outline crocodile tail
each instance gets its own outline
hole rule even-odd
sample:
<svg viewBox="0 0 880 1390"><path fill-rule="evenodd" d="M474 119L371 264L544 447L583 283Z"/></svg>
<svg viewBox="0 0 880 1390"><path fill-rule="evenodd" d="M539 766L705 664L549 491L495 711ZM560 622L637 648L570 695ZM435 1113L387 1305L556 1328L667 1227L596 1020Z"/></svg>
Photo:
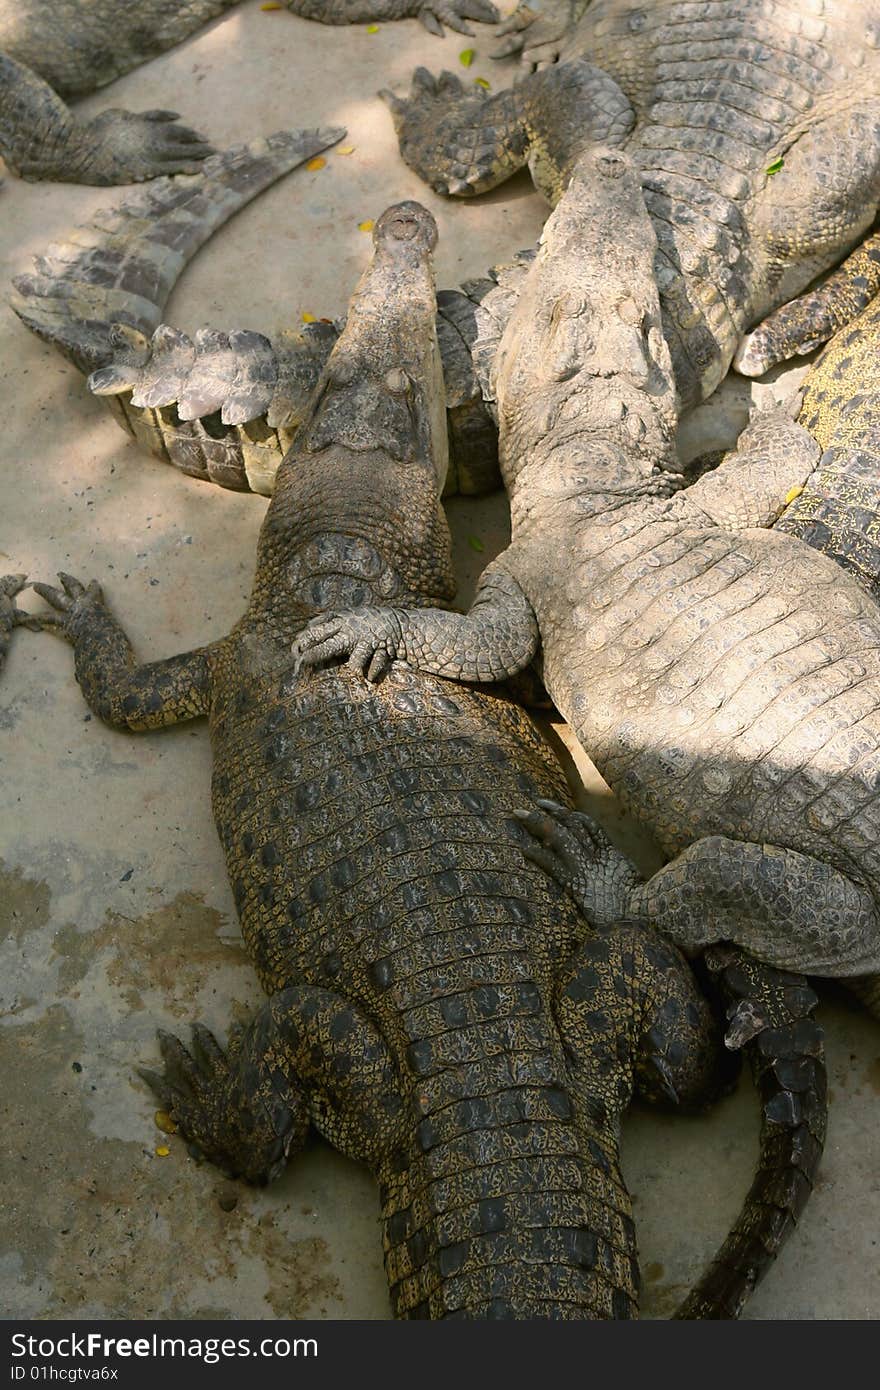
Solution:
<svg viewBox="0 0 880 1390"><path fill-rule="evenodd" d="M15 279L11 306L25 324L45 340L53 343L84 372L91 372L111 359L117 346L110 338L116 324L145 341L159 325L168 297L184 267L205 242L230 217L287 172L341 139L345 131L330 127L314 130L282 131L209 157L198 174L157 179L116 207L95 213L89 223L73 231L67 240L54 244L35 260L35 272Z"/></svg>
<svg viewBox="0 0 880 1390"><path fill-rule="evenodd" d="M745 1047L762 1104L759 1167L737 1220L709 1267L674 1315L676 1319L735 1319L796 1224L809 1198L824 1145L827 1121L826 1076L822 1030L810 1016L819 1001L803 977L775 970L731 948L723 947L707 952L707 965L717 974L727 1005L729 1025L725 1040L729 1048Z"/></svg>

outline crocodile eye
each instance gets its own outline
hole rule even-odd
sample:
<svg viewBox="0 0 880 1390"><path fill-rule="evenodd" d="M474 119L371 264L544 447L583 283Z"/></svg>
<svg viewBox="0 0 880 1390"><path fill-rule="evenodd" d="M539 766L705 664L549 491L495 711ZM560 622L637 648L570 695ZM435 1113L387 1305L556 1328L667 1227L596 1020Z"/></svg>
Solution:
<svg viewBox="0 0 880 1390"><path fill-rule="evenodd" d="M329 372L329 381L336 386L348 386L354 381L356 373L356 364L348 358L340 356L331 364Z"/></svg>
<svg viewBox="0 0 880 1390"><path fill-rule="evenodd" d="M395 394L403 394L410 389L411 383L409 376L402 368L394 367L387 372L384 379L385 385L389 391Z"/></svg>
<svg viewBox="0 0 880 1390"><path fill-rule="evenodd" d="M567 321L589 314L589 306L585 297L577 292L563 292L555 301L550 312L550 327L555 330Z"/></svg>

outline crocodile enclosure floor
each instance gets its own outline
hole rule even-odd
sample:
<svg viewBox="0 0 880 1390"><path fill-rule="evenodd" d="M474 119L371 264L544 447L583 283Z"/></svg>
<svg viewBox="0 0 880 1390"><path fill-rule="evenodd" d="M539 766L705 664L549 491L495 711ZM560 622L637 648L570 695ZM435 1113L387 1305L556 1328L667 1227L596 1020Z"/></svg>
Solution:
<svg viewBox="0 0 880 1390"><path fill-rule="evenodd" d="M14 642L0 688L0 1075L4 1077L0 1131L0 1306L8 1317L389 1317L374 1179L316 1141L268 1191L234 1187L154 1126L154 1104L134 1067L156 1064L155 1026L181 1033L194 1017L222 1031L230 1016L245 1017L261 994L244 954L209 804L210 753L204 723L136 737L115 733L87 715L65 644L24 634ZM83 103L81 109L173 107L220 146L286 127L345 124L349 135L317 171L297 170L242 213L196 258L174 295L165 318L190 333L202 324L274 331L303 317L340 314L370 251L370 238L358 225L402 197L425 201L439 221L438 286L450 287L535 240L546 211L525 176L469 204L442 201L402 165L379 86L402 88L417 62L506 85L514 65L489 63L490 33L434 39L416 22L329 29L250 0L185 44ZM163 467L130 443L75 370L4 310L0 318L0 572L21 571L50 582L58 569L99 581L144 657L168 656L228 632L249 590L265 498L224 492ZM797 1232L745 1311L749 1318L869 1318L880 1310L880 1032L837 992L822 988L831 1092L829 1137L818 1187ZM623 1165L635 1201L647 1317L667 1317L718 1244L743 1198L757 1149L757 1108L748 1078L710 1116L687 1120L635 1111L624 1128ZM0 192L0 284L31 268L31 257L95 209L121 200L125 190L24 183L10 177ZM506 503L500 494L485 500L455 499L449 506L465 603L479 571L506 542ZM692 455L733 441L751 402L765 403L792 384L732 380L682 428L683 446ZM581 760L587 802L614 819L607 793ZM466 71L458 55L471 46L477 53Z"/></svg>

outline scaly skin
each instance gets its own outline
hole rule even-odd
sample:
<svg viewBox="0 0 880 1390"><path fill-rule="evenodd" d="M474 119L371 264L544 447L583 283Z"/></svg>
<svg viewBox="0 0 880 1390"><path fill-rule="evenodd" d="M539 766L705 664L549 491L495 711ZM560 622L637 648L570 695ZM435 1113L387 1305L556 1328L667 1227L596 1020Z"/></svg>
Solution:
<svg viewBox="0 0 880 1390"><path fill-rule="evenodd" d="M102 185L138 182L166 174L195 172L213 149L198 133L176 122L176 112L150 111L140 114L112 108L85 122L78 121L62 98L88 94L185 39L203 24L229 8L233 0L182 0L178 5L139 3L118 4L118 0L56 0L50 5L38 0L0 0L0 153L12 171L29 180L51 180Z"/></svg>
<svg viewBox="0 0 880 1390"><path fill-rule="evenodd" d="M711 1085L717 1056L709 1014L685 963L654 931L624 927L594 934L548 875L524 862L515 805L535 795L565 796L562 774L527 717L509 702L395 666L379 688L343 669L302 673L291 647L309 619L329 607L399 596L404 603L429 604L452 594L448 533L439 500L445 464L445 431L430 258L436 231L426 210L404 203L377 221L375 262L362 280L298 441L282 467L261 534L254 590L245 616L228 637L208 647L143 667L96 589L63 576L63 589L37 588L57 610L56 627L74 646L77 677L92 710L114 725L145 730L207 713L214 755L213 802L246 944L271 1001L226 1053L201 1029L190 1054L171 1038L163 1040L166 1074L150 1079L188 1137L221 1165L256 1182L273 1177L313 1123L335 1146L371 1165L380 1183L385 1254L394 1312L399 1316L628 1317L636 1312L635 1239L616 1149L619 1118L633 1090L698 1103Z"/></svg>
<svg viewBox="0 0 880 1390"><path fill-rule="evenodd" d="M871 302L880 288L880 233L873 233L818 286L777 309L742 340L732 363L741 374L752 377L761 376L777 364L795 356L807 355L851 323Z"/></svg>
<svg viewBox="0 0 880 1390"><path fill-rule="evenodd" d="M192 339L161 322L164 306L183 267L220 225L282 174L343 136L343 129L280 134L228 150L208 160L196 176L160 181L81 227L35 259L35 273L15 278L11 306L26 326L56 347L89 377L90 388L105 399L120 423L150 454L192 476L233 489L271 495L278 466L291 445L340 328L324 321L278 335L273 342L257 332L202 330ZM437 331L444 363L450 460L445 492L480 493L499 486L496 427L485 409L470 356L476 333L475 306L495 282L489 279L438 296Z"/></svg>
<svg viewBox="0 0 880 1390"><path fill-rule="evenodd" d="M27 576L22 574L0 575L0 670L4 663L14 629L18 626L27 626L38 631L40 624L29 615L18 608L16 601L17 596L27 585Z"/></svg>
<svg viewBox="0 0 880 1390"><path fill-rule="evenodd" d="M369 665L371 650L459 680L494 677L529 661L537 645L526 640L529 616L540 628L546 689L609 784L669 855L671 862L644 884L621 854L597 840L592 846L591 921L653 921L687 951L726 938L773 966L829 976L861 976L880 969L880 760L880 615L869 597L831 561L768 526L810 470L806 460L773 450L746 474L726 464L674 497L675 392L653 273L654 234L633 172L621 156L602 151L585 156L553 217L496 356L494 383L501 427L501 463L511 500L512 546L494 563L472 616L394 610L345 615L315 627L299 641L307 661L356 651L358 665Z"/></svg>
<svg viewBox="0 0 880 1390"><path fill-rule="evenodd" d="M833 338L804 381L797 423L787 427L785 439L775 443L813 459L812 470L773 528L796 537L841 566L877 601L880 596L880 411L880 302L877 298ZM744 440L733 457L739 467L748 466L749 443Z"/></svg>
<svg viewBox="0 0 880 1390"><path fill-rule="evenodd" d="M172 173L193 173L213 148L196 132L176 123L176 113L161 110L137 114L114 108L87 122L79 122L62 99L89 94L183 41L199 28L233 6L235 0L90 0L0 0L0 154L12 170L27 180L51 180L102 185L138 182ZM291 0L287 9L326 23L351 23L418 15L430 31L443 34L441 22L469 34L468 17L492 23L498 16L488 0L441 0L423 4L418 0Z"/></svg>
<svg viewBox="0 0 880 1390"><path fill-rule="evenodd" d="M709 394L723 377L744 330L806 285L860 239L873 220L880 198L880 62L875 44L876 14L873 0L847 0L808 8L763 0L709 0L699 5L673 0L594 0L560 51L561 62L490 98L465 94L456 78L418 73L409 100L390 99L404 159L437 190L466 195L493 186L528 163L540 189L555 202L585 141L620 144L638 168L658 239L656 262L664 324L684 408Z"/></svg>

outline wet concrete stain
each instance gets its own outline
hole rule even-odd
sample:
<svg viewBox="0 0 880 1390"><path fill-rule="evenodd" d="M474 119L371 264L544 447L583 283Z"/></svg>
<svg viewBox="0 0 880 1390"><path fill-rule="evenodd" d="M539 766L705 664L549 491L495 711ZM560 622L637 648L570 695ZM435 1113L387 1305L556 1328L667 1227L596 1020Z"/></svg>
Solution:
<svg viewBox="0 0 880 1390"><path fill-rule="evenodd" d="M156 1159L151 1146L155 1132L147 1122L136 1139L95 1142L88 1129L89 1076L72 1065L88 1046L63 1006L55 1004L36 1024L0 1031L0 1073L16 1075L16 1087L5 1089L0 1130L0 1185L4 1194L0 1231L0 1261L15 1274L4 1278L4 1306L10 1316L225 1317L246 1316L333 1316L341 1299L329 1249L323 1238L285 1230L286 1211L259 1213L260 1196L242 1188L235 1212L226 1214L211 1197L217 1180L213 1169L198 1170L179 1145L167 1159ZM265 1299L252 1292L244 1309L239 1286L241 1255L262 1267Z"/></svg>
<svg viewBox="0 0 880 1390"><path fill-rule="evenodd" d="M207 905L200 894L180 891L170 903L134 919L116 911L108 911L101 925L94 931L82 932L72 923L58 929L52 951L60 960L59 985L73 994L92 969L95 960L110 951L106 977L119 988L126 1006L134 1011L145 1007L144 995L155 990L162 998L169 1013L178 1018L192 1018L193 1000L217 966L247 962L242 944L228 938L229 924L225 914ZM222 927L228 933L222 941L217 934Z"/></svg>
<svg viewBox="0 0 880 1390"><path fill-rule="evenodd" d="M45 881L29 879L23 871L0 860L0 941L11 939L20 946L31 932L39 930L48 923L52 896Z"/></svg>

